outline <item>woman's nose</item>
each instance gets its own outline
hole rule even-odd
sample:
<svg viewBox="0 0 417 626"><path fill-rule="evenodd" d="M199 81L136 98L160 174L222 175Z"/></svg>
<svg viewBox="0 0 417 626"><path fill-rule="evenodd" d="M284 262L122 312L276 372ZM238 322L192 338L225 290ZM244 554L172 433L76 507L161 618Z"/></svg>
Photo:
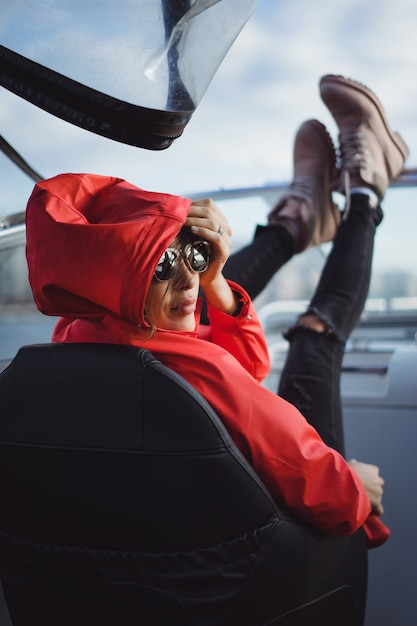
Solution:
<svg viewBox="0 0 417 626"><path fill-rule="evenodd" d="M182 258L181 262L175 277L175 286L180 289L192 289L199 280L198 273L191 270L186 264Z"/></svg>

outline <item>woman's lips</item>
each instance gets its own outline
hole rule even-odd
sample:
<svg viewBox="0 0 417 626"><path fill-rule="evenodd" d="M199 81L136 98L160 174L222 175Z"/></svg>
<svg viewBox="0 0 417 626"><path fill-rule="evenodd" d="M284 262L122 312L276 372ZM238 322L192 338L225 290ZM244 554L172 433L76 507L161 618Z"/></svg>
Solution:
<svg viewBox="0 0 417 626"><path fill-rule="evenodd" d="M195 299L189 300L191 299L186 299L188 300L184 300L177 305L171 308L171 309L175 314L180 315L187 315L192 314L195 312L197 300Z"/></svg>

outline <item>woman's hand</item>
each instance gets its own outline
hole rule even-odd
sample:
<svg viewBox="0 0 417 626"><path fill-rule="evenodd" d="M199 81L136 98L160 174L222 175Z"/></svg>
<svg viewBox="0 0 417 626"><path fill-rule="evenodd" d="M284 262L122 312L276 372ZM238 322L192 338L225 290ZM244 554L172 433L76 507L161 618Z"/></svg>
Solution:
<svg viewBox="0 0 417 626"><path fill-rule="evenodd" d="M224 277L222 273L225 264L230 254L232 231L225 216L211 199L203 199L192 202L188 216L185 222L185 226L190 227L196 238L203 239L210 243L211 249L210 263L208 269L200 275L200 283L208 302L216 308L225 312L231 313L236 309L238 304L237 299Z"/></svg>
<svg viewBox="0 0 417 626"><path fill-rule="evenodd" d="M185 222L185 226L190 227L195 236L209 242L211 246L211 254L210 265L208 269L201 278L207 281L214 277L217 273L221 273L226 262L230 254L232 232L226 217L223 215L215 203L210 199L203 199L192 203L188 216Z"/></svg>
<svg viewBox="0 0 417 626"><path fill-rule="evenodd" d="M377 466L357 461L356 459L351 459L348 463L351 468L357 473L366 491L371 503L373 513L377 515L382 515L384 511L382 500L384 480L379 473L379 469Z"/></svg>

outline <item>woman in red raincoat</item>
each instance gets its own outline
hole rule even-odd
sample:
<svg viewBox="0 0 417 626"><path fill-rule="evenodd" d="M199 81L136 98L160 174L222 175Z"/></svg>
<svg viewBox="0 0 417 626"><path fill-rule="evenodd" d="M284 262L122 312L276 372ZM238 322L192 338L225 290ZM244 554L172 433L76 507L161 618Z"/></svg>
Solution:
<svg viewBox="0 0 417 626"><path fill-rule="evenodd" d="M349 217L338 227L338 213L333 204L328 187L335 177L334 150L321 124L311 120L301 127L296 139L294 157L294 183L271 214L269 227L265 232L287 241L288 256L337 234L333 250L309 310L290 333L291 348L283 380L291 396L298 387L297 374L307 383L298 399L307 398L312 408L312 416L306 406L305 416L291 403L258 384L269 372L268 350L263 332L246 289L222 275L230 250L230 229L225 218L210 200L193 204L190 199L144 191L120 179L86 174L65 174L36 185L27 206L27 253L30 282L38 308L47 315L61 315L52 340L59 342L102 342L128 344L149 349L158 359L188 380L211 404L276 501L311 524L332 535L351 534L364 525L371 546L384 541L390 533L377 517L382 513L382 480L375 466L346 462L338 450L337 420L332 417L337 401L334 374L339 375L344 343L361 310L367 290L375 228L382 215L378 204L385 190L369 184L357 166L344 165L354 182ZM386 146L377 127L371 134L373 165L386 188L395 168L381 170L380 156L390 163L397 154L394 140ZM327 445L305 418L313 422L318 408L317 426L329 424L334 440ZM200 287L204 293L210 325L199 325ZM309 372L328 366L318 381L318 393L309 388ZM349 262L354 273L342 287L339 280ZM370 101L368 121L381 115L371 97ZM359 239L367 253L360 258L347 252L353 248L356 255ZM337 122L343 132L344 117Z"/></svg>

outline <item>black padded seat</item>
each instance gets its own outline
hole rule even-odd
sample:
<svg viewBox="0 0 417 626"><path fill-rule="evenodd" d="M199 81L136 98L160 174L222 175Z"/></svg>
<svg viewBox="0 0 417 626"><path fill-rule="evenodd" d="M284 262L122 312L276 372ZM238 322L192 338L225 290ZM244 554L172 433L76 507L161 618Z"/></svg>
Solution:
<svg viewBox="0 0 417 626"><path fill-rule="evenodd" d="M208 403L181 377L157 361L149 351L126 346L91 344L49 344L23 347L0 376L0 482L2 510L0 521L0 575L13 626L116 626L174 624L185 626L278 624L282 626L299 626L319 620L320 625L357 626L363 623L368 558L362 530L349 537L332 539L296 520L278 508Z"/></svg>

